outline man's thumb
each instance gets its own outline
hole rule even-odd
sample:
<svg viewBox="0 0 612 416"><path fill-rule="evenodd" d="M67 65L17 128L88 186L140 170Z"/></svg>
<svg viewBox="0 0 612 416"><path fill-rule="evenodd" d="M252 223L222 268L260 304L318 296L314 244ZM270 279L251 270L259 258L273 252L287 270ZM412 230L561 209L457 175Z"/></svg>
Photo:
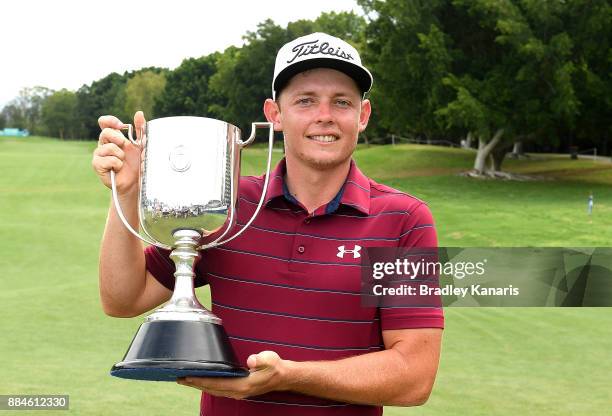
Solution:
<svg viewBox="0 0 612 416"><path fill-rule="evenodd" d="M272 365L275 361L279 359L278 354L272 351L264 351L257 354L253 354L248 357L247 362L247 366L251 369L261 368Z"/></svg>

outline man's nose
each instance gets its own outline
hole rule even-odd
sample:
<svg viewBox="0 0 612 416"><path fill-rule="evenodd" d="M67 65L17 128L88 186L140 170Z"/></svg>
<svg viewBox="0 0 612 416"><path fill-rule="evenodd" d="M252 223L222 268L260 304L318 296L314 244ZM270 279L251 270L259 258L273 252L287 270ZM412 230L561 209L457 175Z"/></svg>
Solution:
<svg viewBox="0 0 612 416"><path fill-rule="evenodd" d="M321 101L318 107L317 122L322 123L328 123L332 121L333 120L332 113L331 103L326 101Z"/></svg>

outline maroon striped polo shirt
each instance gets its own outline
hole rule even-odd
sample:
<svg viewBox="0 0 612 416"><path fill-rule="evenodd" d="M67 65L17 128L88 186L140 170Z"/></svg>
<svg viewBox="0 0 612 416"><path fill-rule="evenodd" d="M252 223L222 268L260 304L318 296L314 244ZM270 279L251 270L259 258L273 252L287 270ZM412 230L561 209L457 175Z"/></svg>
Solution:
<svg viewBox="0 0 612 416"><path fill-rule="evenodd" d="M427 206L419 199L377 183L363 175L353 161L346 181L336 197L310 215L288 192L284 183L285 163L283 159L271 174L265 205L254 222L244 234L223 246L204 251L196 267L196 285L210 284L213 312L221 318L239 360L244 366L249 355L266 350L276 351L281 358L298 361L317 360L334 360L384 349L381 330L416 328L444 328L443 310L439 308L389 308L363 307L360 299L361 259L352 252L357 247L437 247L437 240L432 217ZM202 394L201 415L290 415L294 416L325 415L381 415L382 407L353 405L287 392L274 392L238 401ZM237 217L238 227L243 226L253 214L261 194L264 176L241 178ZM145 249L147 269L167 288L172 289L174 284L174 268L165 251L152 246Z"/></svg>

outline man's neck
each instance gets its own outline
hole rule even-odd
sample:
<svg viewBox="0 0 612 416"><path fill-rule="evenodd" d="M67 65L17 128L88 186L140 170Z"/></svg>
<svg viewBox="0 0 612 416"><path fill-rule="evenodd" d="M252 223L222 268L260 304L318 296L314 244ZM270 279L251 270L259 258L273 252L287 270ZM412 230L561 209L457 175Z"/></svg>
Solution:
<svg viewBox="0 0 612 416"><path fill-rule="evenodd" d="M285 181L289 191L307 210L310 215L319 207L330 202L338 193L346 180L350 167L350 159L343 164L323 170L297 163L292 163L291 159L287 159L286 164L286 172Z"/></svg>

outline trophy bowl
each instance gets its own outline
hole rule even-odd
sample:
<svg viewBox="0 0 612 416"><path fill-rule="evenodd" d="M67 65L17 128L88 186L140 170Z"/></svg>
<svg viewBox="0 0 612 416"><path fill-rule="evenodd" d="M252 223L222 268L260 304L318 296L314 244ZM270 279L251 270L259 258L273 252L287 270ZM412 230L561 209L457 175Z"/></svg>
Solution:
<svg viewBox="0 0 612 416"><path fill-rule="evenodd" d="M140 133L138 142L134 140L131 125L127 127L129 139L141 149L141 158L138 227L133 227L126 219L120 206L116 190L115 173L111 171L112 194L116 210L123 223L130 232L145 242L171 251L170 256L176 266L174 291L171 298L165 305L146 317L132 341L122 361L112 366L111 375L122 378L161 381L174 381L179 377L194 376L217 377L239 377L248 375L248 370L239 365L220 318L199 304L194 289L194 266L200 257L198 251L218 246L238 237L253 222L262 206L268 186L273 142L272 123L252 123L251 135L243 142L240 129L226 122L209 118L180 116L155 119L147 122ZM262 194L255 212L245 226L235 233L241 150L253 141L258 127L268 127L269 141L267 168Z"/></svg>

